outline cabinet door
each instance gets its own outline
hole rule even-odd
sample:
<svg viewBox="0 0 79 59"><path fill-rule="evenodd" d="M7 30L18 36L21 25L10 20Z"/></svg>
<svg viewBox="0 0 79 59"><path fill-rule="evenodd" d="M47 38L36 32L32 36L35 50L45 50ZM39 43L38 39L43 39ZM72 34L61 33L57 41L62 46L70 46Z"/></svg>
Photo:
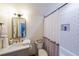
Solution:
<svg viewBox="0 0 79 59"><path fill-rule="evenodd" d="M3 44L1 37L0 39L0 50L2 47L2 42Z"/></svg>

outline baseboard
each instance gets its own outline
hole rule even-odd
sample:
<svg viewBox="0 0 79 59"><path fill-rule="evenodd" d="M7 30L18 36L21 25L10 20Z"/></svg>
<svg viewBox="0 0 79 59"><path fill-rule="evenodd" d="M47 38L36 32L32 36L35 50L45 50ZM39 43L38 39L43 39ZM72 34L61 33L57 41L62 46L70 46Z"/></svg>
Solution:
<svg viewBox="0 0 79 59"><path fill-rule="evenodd" d="M75 56L77 55L67 49L63 48L65 47L60 46L59 51L59 55L62 56Z"/></svg>

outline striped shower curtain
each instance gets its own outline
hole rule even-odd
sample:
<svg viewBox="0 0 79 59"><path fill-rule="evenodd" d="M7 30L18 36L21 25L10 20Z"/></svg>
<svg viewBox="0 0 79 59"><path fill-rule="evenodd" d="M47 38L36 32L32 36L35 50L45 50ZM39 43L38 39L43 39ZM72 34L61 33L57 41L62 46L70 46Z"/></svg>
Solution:
<svg viewBox="0 0 79 59"><path fill-rule="evenodd" d="M49 39L45 37L44 38L44 47L43 47L47 52L49 56L58 56L59 54L59 44L56 44L56 42L54 42Z"/></svg>

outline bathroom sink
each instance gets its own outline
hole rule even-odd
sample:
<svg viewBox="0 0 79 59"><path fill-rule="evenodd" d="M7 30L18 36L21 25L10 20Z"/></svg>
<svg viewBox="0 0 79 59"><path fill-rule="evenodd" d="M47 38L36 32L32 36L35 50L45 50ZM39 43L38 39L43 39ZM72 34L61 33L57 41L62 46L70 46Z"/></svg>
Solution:
<svg viewBox="0 0 79 59"><path fill-rule="evenodd" d="M19 47L23 47L24 46L31 45L28 43L25 44L21 43L18 43L10 45L10 48Z"/></svg>
<svg viewBox="0 0 79 59"><path fill-rule="evenodd" d="M24 40L23 42L17 43L12 44L11 47L20 47L28 45L30 45L30 40Z"/></svg>
<svg viewBox="0 0 79 59"><path fill-rule="evenodd" d="M15 43L5 48L0 50L0 55L6 54L9 53L17 51L24 49L30 48L31 47L30 42L30 40L24 40L24 41L19 43Z"/></svg>

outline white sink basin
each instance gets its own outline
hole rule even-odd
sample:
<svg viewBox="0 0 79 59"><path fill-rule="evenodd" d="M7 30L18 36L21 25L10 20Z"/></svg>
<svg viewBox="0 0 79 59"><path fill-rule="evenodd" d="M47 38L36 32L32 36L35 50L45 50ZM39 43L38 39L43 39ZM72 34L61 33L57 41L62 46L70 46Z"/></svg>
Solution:
<svg viewBox="0 0 79 59"><path fill-rule="evenodd" d="M13 52L16 51L28 48L30 48L30 40L26 40L21 43L13 44L9 46L6 48L0 50L0 55Z"/></svg>
<svg viewBox="0 0 79 59"><path fill-rule="evenodd" d="M23 42L17 43L12 44L10 47L19 47L23 46L30 45L30 40L24 40Z"/></svg>

